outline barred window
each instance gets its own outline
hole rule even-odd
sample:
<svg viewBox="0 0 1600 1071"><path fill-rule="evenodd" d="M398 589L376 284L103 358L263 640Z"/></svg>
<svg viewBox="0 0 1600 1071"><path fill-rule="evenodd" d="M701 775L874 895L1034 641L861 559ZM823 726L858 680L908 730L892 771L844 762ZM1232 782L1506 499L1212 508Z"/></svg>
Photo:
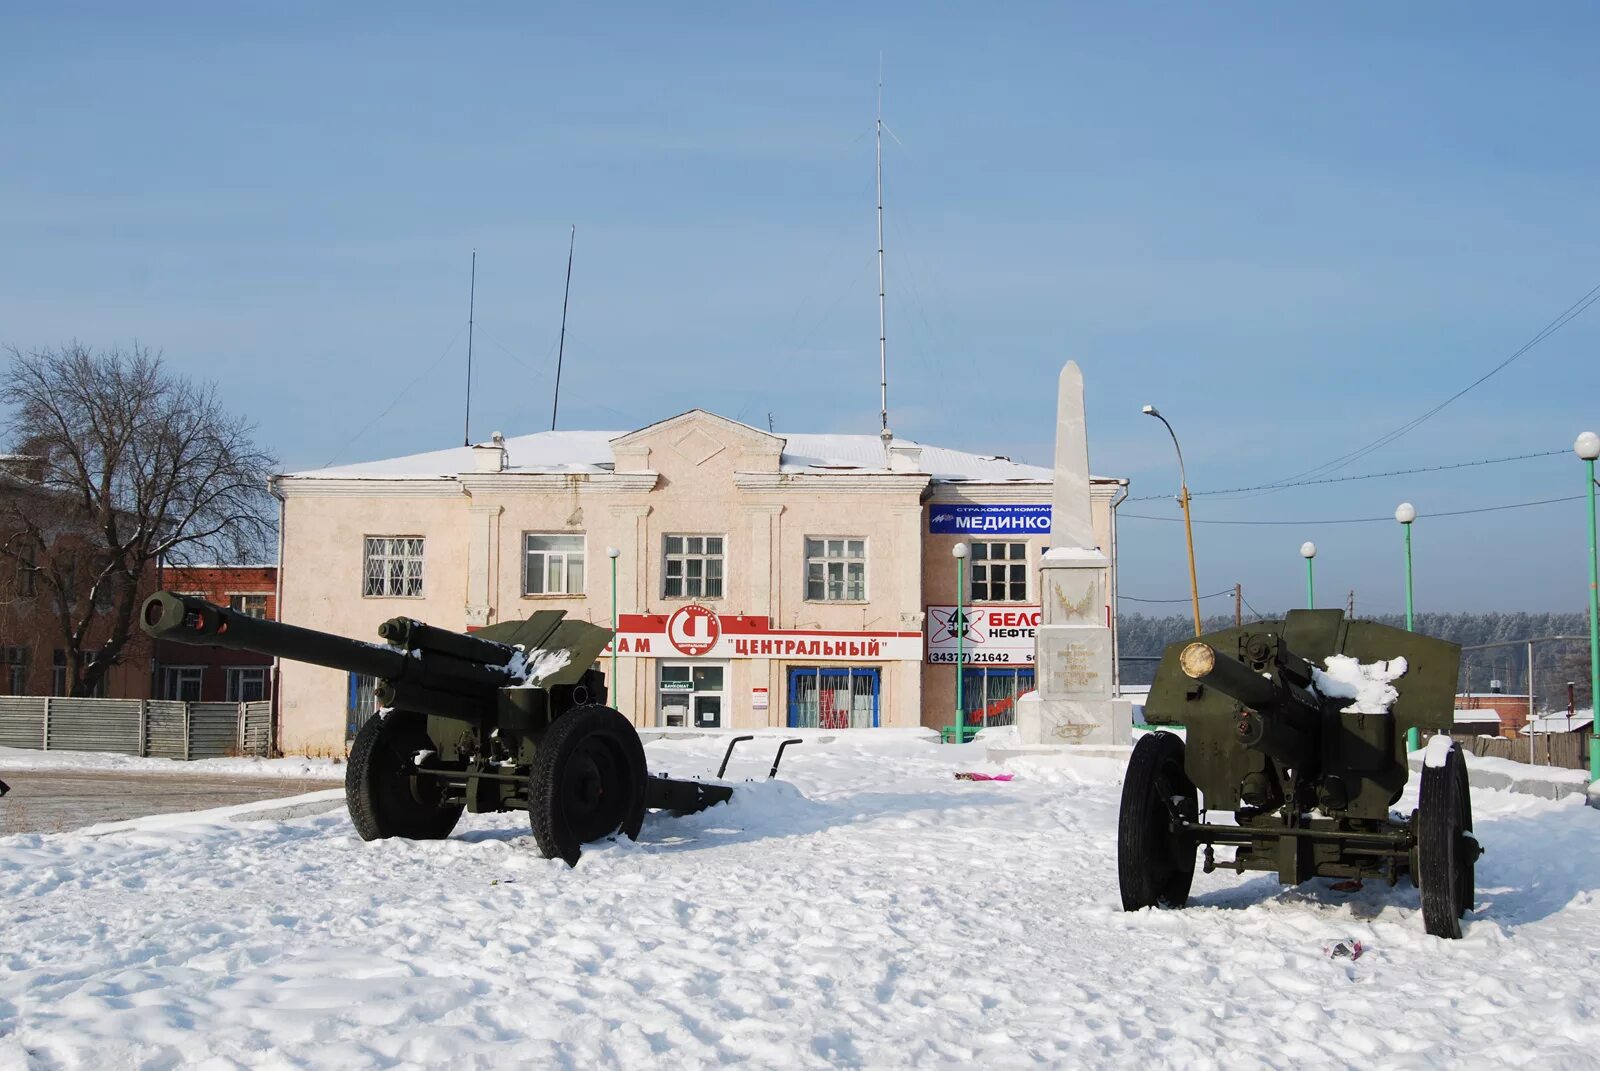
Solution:
<svg viewBox="0 0 1600 1071"><path fill-rule="evenodd" d="M866 569L865 540L858 538L806 537L805 542L806 566L806 598L810 601L866 601L865 576Z"/></svg>
<svg viewBox="0 0 1600 1071"><path fill-rule="evenodd" d="M231 594L229 598L230 608L248 617L259 619L266 619L267 594Z"/></svg>
<svg viewBox="0 0 1600 1071"><path fill-rule="evenodd" d="M975 602L1026 602L1028 589L1027 543L1023 542L972 542L971 547L971 599Z"/></svg>
<svg viewBox="0 0 1600 1071"><path fill-rule="evenodd" d="M666 535L665 543L663 596L667 598L696 598L721 599L724 591L724 540L722 536Z"/></svg>
<svg viewBox="0 0 1600 1071"><path fill-rule="evenodd" d="M226 698L228 702L251 702L267 699L266 682L266 667L226 667Z"/></svg>
<svg viewBox="0 0 1600 1071"><path fill-rule="evenodd" d="M423 568L424 538L408 536L367 536L364 541L365 561L363 595L370 597L421 597L423 593Z"/></svg>
<svg viewBox="0 0 1600 1071"><path fill-rule="evenodd" d="M524 581L523 594L528 595L544 595L555 594L582 595L585 588L585 536L580 535L525 533Z"/></svg>

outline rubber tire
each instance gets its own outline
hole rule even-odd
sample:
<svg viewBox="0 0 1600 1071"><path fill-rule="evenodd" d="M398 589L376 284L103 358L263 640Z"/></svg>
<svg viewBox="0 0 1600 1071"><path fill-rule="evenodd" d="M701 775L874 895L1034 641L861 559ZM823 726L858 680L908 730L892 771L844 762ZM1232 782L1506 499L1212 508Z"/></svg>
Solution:
<svg viewBox="0 0 1600 1071"><path fill-rule="evenodd" d="M441 804L442 787L431 781L423 781L424 799L413 795L410 776L403 772L411 763L411 755L433 746L426 733L426 717L406 710L372 715L358 732L349 756L346 774L346 794L348 811L359 836L366 841L398 837L419 840L445 839L453 831L464 809L464 802Z"/></svg>
<svg viewBox="0 0 1600 1071"><path fill-rule="evenodd" d="M1180 814L1192 822L1198 815L1198 792L1184 770L1184 740L1169 732L1154 732L1143 737L1135 748L1125 774L1118 828L1118 877L1124 911L1137 911L1148 907L1181 908L1187 901L1194 873L1196 845L1171 831L1171 812L1167 800L1181 796Z"/></svg>
<svg viewBox="0 0 1600 1071"><path fill-rule="evenodd" d="M1426 933L1444 939L1459 939L1462 935L1460 920L1474 906L1476 846L1465 837L1472 829L1469 780L1459 744L1452 744L1442 766L1423 768L1416 825L1418 873L1417 878Z"/></svg>
<svg viewBox="0 0 1600 1071"><path fill-rule="evenodd" d="M648 773L644 749L632 722L614 709L597 705L578 707L556 717L537 749L530 774L529 813L534 839L545 858L559 858L576 867L583 843L595 842L620 832L635 841L642 829ZM588 773L609 774L613 783L602 785L601 795L618 790L626 795L607 809L612 818L590 816L590 829L578 831L573 822L582 820L570 806L569 794L578 790L576 779ZM607 762L608 770L599 771L588 761L598 754Z"/></svg>

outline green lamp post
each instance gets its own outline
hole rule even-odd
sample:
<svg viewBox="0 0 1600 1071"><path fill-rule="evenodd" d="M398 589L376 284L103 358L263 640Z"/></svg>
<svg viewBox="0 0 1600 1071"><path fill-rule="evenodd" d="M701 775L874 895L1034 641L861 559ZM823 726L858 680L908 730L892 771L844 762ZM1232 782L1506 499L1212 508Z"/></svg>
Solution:
<svg viewBox="0 0 1600 1071"><path fill-rule="evenodd" d="M1396 508L1395 518L1402 526L1404 533L1405 567L1405 626L1408 631L1414 631L1414 608L1411 525L1416 520L1417 512L1410 502L1403 502ZM1407 750L1414 751L1420 748L1420 730L1412 726L1407 733Z"/></svg>
<svg viewBox="0 0 1600 1071"><path fill-rule="evenodd" d="M1597 557L1595 474L1596 459L1600 459L1600 436L1593 432L1584 432L1577 437L1573 447L1579 458L1586 462L1586 485L1589 541L1588 546L1590 633L1591 710L1600 710L1600 576L1596 575L1600 567ZM1600 781L1600 716L1591 722L1590 759L1590 782Z"/></svg>
<svg viewBox="0 0 1600 1071"><path fill-rule="evenodd" d="M1300 552L1306 563L1307 608L1314 608L1314 570L1313 563L1317 550L1316 545L1310 541L1305 541L1300 548Z"/></svg>
<svg viewBox="0 0 1600 1071"><path fill-rule="evenodd" d="M965 580L964 567L970 552L968 544L964 542L956 542L951 551L957 565L957 597L956 616L953 623L957 641L955 727L955 743L964 743L964 635L966 630L963 605Z"/></svg>

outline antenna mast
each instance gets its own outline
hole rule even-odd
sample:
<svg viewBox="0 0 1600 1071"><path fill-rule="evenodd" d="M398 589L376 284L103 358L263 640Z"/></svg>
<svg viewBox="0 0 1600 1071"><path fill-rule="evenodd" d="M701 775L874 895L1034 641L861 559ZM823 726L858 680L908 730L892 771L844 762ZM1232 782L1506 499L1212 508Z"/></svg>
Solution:
<svg viewBox="0 0 1600 1071"><path fill-rule="evenodd" d="M880 436L887 441L891 436L887 419L887 378L885 310L884 235L883 223L884 215L882 184L882 97L883 93L882 58L880 53L876 127L876 170L878 262L880 338L880 409L881 425Z"/></svg>
<svg viewBox="0 0 1600 1071"><path fill-rule="evenodd" d="M564 343L573 258L575 246L575 225L572 225L569 243L569 257L567 266L560 334L558 346L558 360L553 401L551 430L555 432L559 398L559 388L564 352Z"/></svg>
<svg viewBox="0 0 1600 1071"><path fill-rule="evenodd" d="M473 324L475 305L475 262L476 252L473 248L471 258L471 272L469 288L469 335L466 366L466 392L464 427L464 446L470 446L470 406L473 339Z"/></svg>

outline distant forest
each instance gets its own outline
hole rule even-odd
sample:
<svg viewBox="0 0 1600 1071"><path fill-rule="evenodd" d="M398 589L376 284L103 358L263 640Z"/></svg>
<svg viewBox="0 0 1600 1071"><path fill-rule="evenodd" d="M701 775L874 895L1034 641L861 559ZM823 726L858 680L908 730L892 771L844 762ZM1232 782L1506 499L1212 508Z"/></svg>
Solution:
<svg viewBox="0 0 1600 1071"><path fill-rule="evenodd" d="M1579 707L1589 706L1588 619L1585 613L1424 613L1414 616L1417 631L1468 646L1561 635L1581 637L1578 641L1540 643L1535 645L1535 703L1541 710L1566 709L1568 680L1575 683ZM1192 635L1192 619L1186 615L1153 616L1135 612L1118 615L1122 683L1148 684L1157 666L1154 661L1141 661L1135 656L1159 656L1167 644ZM1527 694L1527 651L1524 644L1464 652L1461 691L1489 692L1491 681L1499 680L1504 692ZM1233 626L1233 615L1204 617L1203 628L1207 631ZM1403 629L1404 615L1377 615L1363 618ZM1245 623L1258 619L1246 613Z"/></svg>

